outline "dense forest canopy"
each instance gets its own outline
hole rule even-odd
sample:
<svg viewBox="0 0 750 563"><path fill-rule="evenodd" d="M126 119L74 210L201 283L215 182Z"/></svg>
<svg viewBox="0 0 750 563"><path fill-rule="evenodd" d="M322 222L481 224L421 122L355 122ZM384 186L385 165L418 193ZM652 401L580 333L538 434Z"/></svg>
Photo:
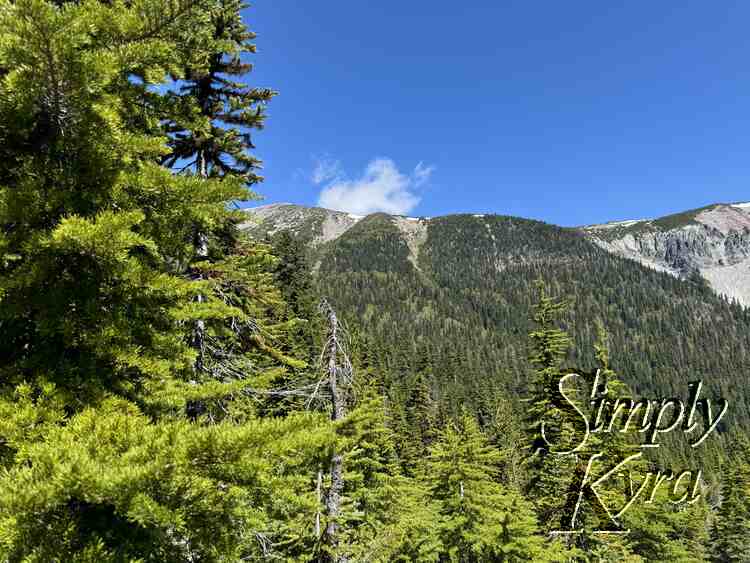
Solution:
<svg viewBox="0 0 750 563"><path fill-rule="evenodd" d="M364 218L338 238L312 250L311 261L319 263L316 274L319 292L330 296L381 354L394 393L411 385L410 378L420 364L430 363L433 393L452 416L465 404L486 422L493 410L485 401L496 396L522 397L526 393L529 374L527 333L531 330L535 280L543 279L550 293L570 299L570 310L560 319L574 340L567 363L589 370L595 365L594 344L599 323L607 328L612 365L636 396L679 397L686 401L689 381L703 381L708 396L731 398L732 407L720 427L721 433L748 427L748 395L742 386L750 359L750 314L747 309L721 298L702 283L683 281L606 252L575 231L515 217L458 215L424 220L425 235L417 256L395 219L381 214ZM713 451L704 456L709 461L717 459Z"/></svg>

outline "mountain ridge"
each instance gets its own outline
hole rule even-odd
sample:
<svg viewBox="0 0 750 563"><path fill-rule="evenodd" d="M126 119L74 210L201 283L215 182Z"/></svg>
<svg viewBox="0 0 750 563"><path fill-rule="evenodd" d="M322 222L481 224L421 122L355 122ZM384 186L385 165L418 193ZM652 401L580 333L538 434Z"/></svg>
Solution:
<svg viewBox="0 0 750 563"><path fill-rule="evenodd" d="M604 250L682 279L704 279L715 292L750 307L750 202L712 204L699 208L652 219L628 220L581 226L560 228L578 231ZM257 235L271 234L283 230L291 231L312 248L319 248L339 238L366 217L341 211L283 203L277 203L245 209L251 219L242 224L243 228ZM397 226L409 245L410 259L419 270L418 251L426 236L427 227L430 221L454 216L481 219L488 217L507 217L500 214L457 213L436 217L414 217L384 214Z"/></svg>

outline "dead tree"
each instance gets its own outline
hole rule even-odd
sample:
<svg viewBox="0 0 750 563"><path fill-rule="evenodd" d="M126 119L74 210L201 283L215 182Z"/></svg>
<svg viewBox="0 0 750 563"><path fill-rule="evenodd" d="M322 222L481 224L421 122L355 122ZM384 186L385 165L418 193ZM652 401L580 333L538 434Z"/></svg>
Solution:
<svg viewBox="0 0 750 563"><path fill-rule="evenodd" d="M242 392L255 396L298 396L307 398L307 408L318 408L324 404L330 406L330 417L334 423L345 419L352 396L353 369L348 352L346 331L342 328L334 309L324 300L320 305L320 312L327 324L326 338L321 350L319 363L322 374L316 383L284 389L255 389L248 385ZM348 557L340 552L340 523L345 483L344 470L344 455L334 444L328 462L329 481L325 487L324 469L320 468L317 475L316 492L321 510L316 513L314 525L316 537L322 547L319 559L320 563L347 563ZM248 367L241 350L235 350L225 345L205 330L200 320L195 342L205 354L198 357L202 361L198 365L203 371L222 381L246 379ZM232 331L238 334L255 335L261 328L248 320L232 323ZM205 405L200 402L187 406L196 417L205 412ZM219 295L229 304L233 303L231 297L219 288ZM264 549L270 549L269 545L263 544Z"/></svg>
<svg viewBox="0 0 750 563"><path fill-rule="evenodd" d="M331 418L334 422L342 420L346 416L348 395L351 387L353 372L346 345L346 337L335 312L327 302L323 301L320 306L320 310L327 322L327 338L321 353L321 366L326 372L320 383L328 387L331 403ZM330 484L327 492L325 505L327 520L326 527L321 540L324 547L323 561L334 563L342 563L347 560L345 556L338 554L339 532L339 523L344 485L343 454L334 446L330 460Z"/></svg>

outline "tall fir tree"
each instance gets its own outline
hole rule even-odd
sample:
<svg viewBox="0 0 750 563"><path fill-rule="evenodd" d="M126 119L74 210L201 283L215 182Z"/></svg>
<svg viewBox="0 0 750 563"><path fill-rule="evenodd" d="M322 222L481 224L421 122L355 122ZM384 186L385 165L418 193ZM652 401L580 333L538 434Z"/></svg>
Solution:
<svg viewBox="0 0 750 563"><path fill-rule="evenodd" d="M239 299L221 298L232 275L224 271L219 283L207 275L198 281L182 274L195 252L191 236L197 223L206 233L219 233L234 220L226 204L248 196L244 179L176 175L157 163L169 150L159 133L157 104L144 104L144 92L168 74L178 74L185 63L178 38L191 31L203 36L205 1L164 1L54 3L41 0L0 1L0 135L3 158L0 167L0 405L0 461L0 559L35 561L164 561L257 559L279 551L297 527L297 516L315 508L310 473L334 439L329 425L316 415L300 414L277 420L256 418L243 397L253 378L192 382L196 351L190 344L191 329L199 319L221 326L268 324L268 297L278 296L263 257L253 252L237 255L244 282L232 287ZM289 362L267 348L255 377ZM190 404L215 404L221 419L186 414ZM227 336L239 348L264 348L262 339L236 333Z"/></svg>
<svg viewBox="0 0 750 563"><path fill-rule="evenodd" d="M750 440L745 436L738 436L731 448L728 460L723 469L721 493L721 504L717 512L711 533L712 547L712 560L719 562L744 562L750 560Z"/></svg>
<svg viewBox="0 0 750 563"><path fill-rule="evenodd" d="M572 517L572 508L575 504L575 491L571 490L576 463L575 456L561 456L550 452L554 448L559 452L574 446L575 432L581 429L571 428L566 417L567 413L562 410L558 385L566 370L564 366L571 344L569 335L557 326L558 320L567 309L567 302L556 301L548 295L541 280L537 284L538 300L533 315L535 326L530 334L531 348L529 361L535 369L525 407L525 424L527 449L525 459L528 474L524 491L532 501L540 521L547 530L561 530Z"/></svg>
<svg viewBox="0 0 750 563"><path fill-rule="evenodd" d="M242 19L242 10L248 6L240 0L214 0L205 4L205 10L202 15L210 32L209 38L192 35L184 38L189 49L198 45L205 56L200 58L192 57L167 98L172 107L171 118L164 126L169 138L170 152L162 158L165 165L182 169L192 169L198 174L210 177L235 177L249 187L262 179L257 173L262 162L249 152L255 148L252 141L252 131L264 128L265 106L277 93L268 88L251 87L241 80L254 67L242 57L256 52L255 35Z"/></svg>
<svg viewBox="0 0 750 563"><path fill-rule="evenodd" d="M490 445L471 416L464 415L457 422L449 424L440 434L423 466L422 477L438 510L439 520L438 530L440 546L440 560L459 562L564 560L564 550L559 542L547 547L539 532L532 506L517 493L498 483L499 452Z"/></svg>

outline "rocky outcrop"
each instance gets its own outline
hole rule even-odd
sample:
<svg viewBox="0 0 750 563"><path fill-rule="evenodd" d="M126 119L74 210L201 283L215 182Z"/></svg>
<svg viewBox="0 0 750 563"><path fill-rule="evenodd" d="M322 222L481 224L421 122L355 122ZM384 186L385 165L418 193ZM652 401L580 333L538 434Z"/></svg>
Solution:
<svg viewBox="0 0 750 563"><path fill-rule="evenodd" d="M338 238L364 217L327 209L306 207L298 205L285 203L279 203L246 209L248 219L240 225L241 228L255 234L264 235L286 230L292 232L311 246L315 247Z"/></svg>
<svg viewBox="0 0 750 563"><path fill-rule="evenodd" d="M636 260L655 269L666 271L681 277L701 275L717 292L750 306L750 204L717 204L703 209L655 220L633 221L585 227L584 231L595 243L616 254Z"/></svg>

